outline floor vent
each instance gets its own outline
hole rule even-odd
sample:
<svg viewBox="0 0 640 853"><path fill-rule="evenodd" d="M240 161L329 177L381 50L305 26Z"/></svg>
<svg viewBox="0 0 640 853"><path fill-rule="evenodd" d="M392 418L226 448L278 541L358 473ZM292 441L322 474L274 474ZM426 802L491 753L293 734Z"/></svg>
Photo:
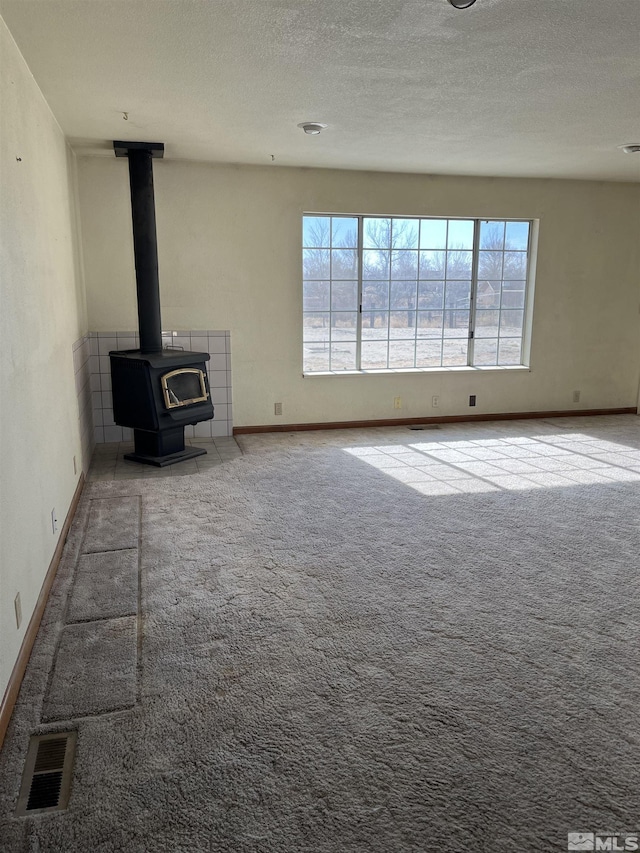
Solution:
<svg viewBox="0 0 640 853"><path fill-rule="evenodd" d="M71 776L77 737L77 732L71 732L32 736L29 745L16 812L17 816L31 815L66 809L70 795Z"/></svg>
<svg viewBox="0 0 640 853"><path fill-rule="evenodd" d="M435 430L440 429L440 424L424 424L426 425L409 426L408 429L414 431L431 430Z"/></svg>

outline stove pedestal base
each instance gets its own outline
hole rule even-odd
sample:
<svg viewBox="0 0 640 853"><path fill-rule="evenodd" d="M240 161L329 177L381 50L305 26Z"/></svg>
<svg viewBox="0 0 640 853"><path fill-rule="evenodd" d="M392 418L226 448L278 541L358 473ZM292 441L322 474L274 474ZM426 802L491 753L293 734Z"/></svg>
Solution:
<svg viewBox="0 0 640 853"><path fill-rule="evenodd" d="M192 446L185 448L184 437L184 427L176 427L167 430L152 432L134 429L134 452L123 456L127 460L159 467L165 467L171 465L206 454L206 449Z"/></svg>

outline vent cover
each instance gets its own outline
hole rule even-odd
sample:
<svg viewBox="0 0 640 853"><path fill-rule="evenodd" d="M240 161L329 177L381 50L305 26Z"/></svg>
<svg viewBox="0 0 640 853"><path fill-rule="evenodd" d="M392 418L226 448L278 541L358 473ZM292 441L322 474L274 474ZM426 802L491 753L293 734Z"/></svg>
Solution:
<svg viewBox="0 0 640 853"><path fill-rule="evenodd" d="M16 812L17 817L66 809L70 795L71 775L77 737L77 732L72 732L33 736L30 740Z"/></svg>

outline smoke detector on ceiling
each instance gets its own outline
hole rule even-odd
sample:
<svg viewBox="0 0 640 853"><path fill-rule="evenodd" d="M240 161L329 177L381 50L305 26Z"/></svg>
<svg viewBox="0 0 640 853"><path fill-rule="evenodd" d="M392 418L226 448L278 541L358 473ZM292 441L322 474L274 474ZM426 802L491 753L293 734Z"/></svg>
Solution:
<svg viewBox="0 0 640 853"><path fill-rule="evenodd" d="M461 9L465 9L471 7L477 0L447 0L454 8Z"/></svg>
<svg viewBox="0 0 640 853"><path fill-rule="evenodd" d="M300 128L308 135L318 135L321 131L327 127L327 125L322 123L316 122L303 122L296 125Z"/></svg>
<svg viewBox="0 0 640 853"><path fill-rule="evenodd" d="M623 152L628 154L635 153L640 153L640 143L631 143L619 146L618 146Z"/></svg>

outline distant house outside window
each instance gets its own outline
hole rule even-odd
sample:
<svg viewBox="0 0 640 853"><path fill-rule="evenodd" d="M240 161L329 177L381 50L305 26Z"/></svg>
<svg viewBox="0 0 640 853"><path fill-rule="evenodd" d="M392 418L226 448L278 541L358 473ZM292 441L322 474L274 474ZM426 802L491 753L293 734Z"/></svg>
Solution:
<svg viewBox="0 0 640 853"><path fill-rule="evenodd" d="M458 367L509 367L523 364L528 294L531 221L392 217L307 214L303 215L303 367L304 373Z"/></svg>

